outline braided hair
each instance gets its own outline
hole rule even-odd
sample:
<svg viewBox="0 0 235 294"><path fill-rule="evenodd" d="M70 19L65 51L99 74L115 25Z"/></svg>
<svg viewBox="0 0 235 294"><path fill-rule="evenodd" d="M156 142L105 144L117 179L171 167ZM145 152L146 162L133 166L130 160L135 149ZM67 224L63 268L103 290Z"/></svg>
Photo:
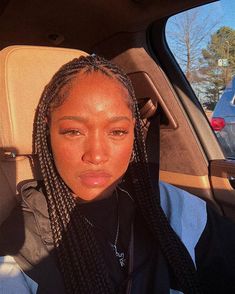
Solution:
<svg viewBox="0 0 235 294"><path fill-rule="evenodd" d="M80 211L71 192L59 175L55 166L48 136L48 122L52 110L62 104L66 98L66 93L65 89L79 73L87 73L100 72L107 76L120 82L127 90L130 96L127 102L136 120L135 128L134 159L130 165L127 172L137 205L151 233L158 243L173 273L180 288L185 294L192 293L200 293L193 263L186 249L169 224L165 215L160 206L159 189L152 186L148 168L148 162L140 116L137 103L132 85L128 77L119 67L96 55L93 55L72 60L61 67L43 91L38 107L35 119L35 126L34 145L35 151L38 156L45 187L49 215L55 248L58 259L59 268L63 276L67 293L90 293L103 294L116 292L109 277L108 271L91 227L85 220Z"/></svg>

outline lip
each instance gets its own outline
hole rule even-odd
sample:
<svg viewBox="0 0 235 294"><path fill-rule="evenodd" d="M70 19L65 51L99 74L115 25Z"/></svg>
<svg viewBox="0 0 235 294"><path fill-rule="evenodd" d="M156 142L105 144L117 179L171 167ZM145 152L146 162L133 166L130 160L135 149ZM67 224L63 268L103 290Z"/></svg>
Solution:
<svg viewBox="0 0 235 294"><path fill-rule="evenodd" d="M86 171L79 175L82 184L86 186L91 188L102 187L106 185L109 181L111 177L111 176L108 172L104 171Z"/></svg>

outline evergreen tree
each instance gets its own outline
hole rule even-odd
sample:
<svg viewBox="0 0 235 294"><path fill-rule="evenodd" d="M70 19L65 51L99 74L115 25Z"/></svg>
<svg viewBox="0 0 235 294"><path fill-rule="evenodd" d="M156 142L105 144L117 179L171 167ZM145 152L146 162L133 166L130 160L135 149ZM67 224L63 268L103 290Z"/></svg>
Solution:
<svg viewBox="0 0 235 294"><path fill-rule="evenodd" d="M231 80L235 73L235 32L232 28L223 26L216 31L211 37L210 41L205 49L202 49L202 57L200 60L201 64L200 73L205 81L205 93L209 101L209 105L212 109L218 100L222 91Z"/></svg>

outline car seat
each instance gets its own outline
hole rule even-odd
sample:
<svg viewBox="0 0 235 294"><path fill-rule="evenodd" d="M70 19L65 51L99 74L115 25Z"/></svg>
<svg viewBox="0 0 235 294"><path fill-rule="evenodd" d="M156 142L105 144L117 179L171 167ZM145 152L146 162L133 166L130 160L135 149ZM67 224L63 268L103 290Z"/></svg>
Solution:
<svg viewBox="0 0 235 294"><path fill-rule="evenodd" d="M86 53L82 51L62 48L54 48L34 46L10 46L0 51L0 148L0 224L4 221L14 207L18 199L20 184L27 180L34 179L40 179L40 175L37 160L32 151L32 135L35 110L44 87L48 83L52 76L59 68L63 64Z"/></svg>

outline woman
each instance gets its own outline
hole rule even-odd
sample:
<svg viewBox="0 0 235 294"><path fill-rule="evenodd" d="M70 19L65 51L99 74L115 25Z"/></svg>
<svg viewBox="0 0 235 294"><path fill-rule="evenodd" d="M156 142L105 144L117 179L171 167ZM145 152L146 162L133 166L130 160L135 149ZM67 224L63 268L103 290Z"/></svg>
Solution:
<svg viewBox="0 0 235 294"><path fill-rule="evenodd" d="M133 89L129 79L118 67L97 56L89 56L76 59L63 66L54 76L43 92L35 118L34 146L39 159L43 179L42 183L29 183L22 188L25 241L21 241L20 249L10 251L17 263L31 279L31 292L41 293L169 293L170 289L180 290L184 293L201 293L193 260L195 245L203 247L205 240L197 244L206 223L206 210L204 202L196 198L188 197L189 200L181 200L185 193L177 189L164 184L160 184L161 198L158 185L152 188L138 108ZM183 221L189 207L197 211L197 224L193 224L190 240L186 240L188 235L176 230L180 215ZM19 220L14 212L14 218L3 225L2 236L10 231L19 232ZM169 212L170 205L177 205L180 210L176 218L176 225L173 230L167 219L165 213L174 217L174 213ZM0 246L4 254L9 254L9 242ZM205 289L209 291L207 285L203 282L204 274L203 269L200 276ZM200 247L197 259L200 266ZM175 201L169 198L170 193L174 195ZM181 201L186 209L181 209ZM160 200L165 212L161 209ZM185 245L181 242L180 238L185 241Z"/></svg>

